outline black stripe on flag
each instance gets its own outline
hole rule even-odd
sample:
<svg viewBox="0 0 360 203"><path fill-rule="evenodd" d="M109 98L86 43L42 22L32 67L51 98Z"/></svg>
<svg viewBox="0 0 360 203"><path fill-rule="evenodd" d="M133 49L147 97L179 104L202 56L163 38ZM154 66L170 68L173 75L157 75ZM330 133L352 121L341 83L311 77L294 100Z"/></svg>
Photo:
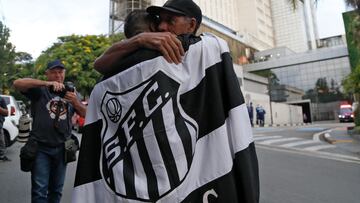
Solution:
<svg viewBox="0 0 360 203"><path fill-rule="evenodd" d="M180 181L179 176L176 165L175 159L173 156L166 132L163 118L164 119L161 111L158 111L153 117L152 121L153 121L154 130L155 134L159 147L164 163L165 167L167 171L170 184L171 188L172 188L176 187L179 183Z"/></svg>
<svg viewBox="0 0 360 203"><path fill-rule="evenodd" d="M132 197L136 197L135 180L134 168L131 155L129 152L129 155L124 157L123 164L123 171L125 187L126 191L126 195Z"/></svg>
<svg viewBox="0 0 360 203"><path fill-rule="evenodd" d="M198 202L204 202L205 199L208 202L230 202L253 203L259 202L259 194L260 196L259 184L258 163L254 143L251 143L247 148L235 154L234 165L231 172L204 185L198 188L192 192L182 201L183 203Z"/></svg>
<svg viewBox="0 0 360 203"><path fill-rule="evenodd" d="M227 52L222 54L222 61L206 69L206 73L205 76L198 86L192 90L181 95L180 102L185 112L197 122L199 127L199 139L224 124L225 121L228 116L228 113L231 109L244 103L244 99L236 75L234 71L230 54Z"/></svg>
<svg viewBox="0 0 360 203"><path fill-rule="evenodd" d="M89 124L84 126L83 131L83 135L81 140L81 144L78 162L77 165L77 169L74 186L77 186L98 180L102 178L100 171L99 160L100 162L101 142L101 138L100 138L102 126L102 121L98 120L97 122Z"/></svg>
<svg viewBox="0 0 360 203"><path fill-rule="evenodd" d="M187 161L187 166L188 170L190 168L193 156L192 141L190 133L188 128L186 125L185 120L180 114L177 102L174 99L173 101L173 108L175 119L175 123L176 129L179 135L183 145ZM193 125L193 124L189 122L189 125Z"/></svg>
<svg viewBox="0 0 360 203"><path fill-rule="evenodd" d="M144 171L146 175L147 179L147 186L150 199L156 199L160 196L159 195L157 180L156 175L149 156L148 151L146 148L145 142L144 139L140 139L135 143L137 143L137 147L139 152L140 158L143 165Z"/></svg>

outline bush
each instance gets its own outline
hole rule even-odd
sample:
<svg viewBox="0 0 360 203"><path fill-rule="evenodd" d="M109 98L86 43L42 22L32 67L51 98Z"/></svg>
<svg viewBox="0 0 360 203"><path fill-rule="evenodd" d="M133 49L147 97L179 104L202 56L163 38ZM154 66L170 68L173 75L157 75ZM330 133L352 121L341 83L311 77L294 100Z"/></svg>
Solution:
<svg viewBox="0 0 360 203"><path fill-rule="evenodd" d="M355 126L360 127L360 106L358 106L355 110L354 115L354 117L355 121L354 119Z"/></svg>

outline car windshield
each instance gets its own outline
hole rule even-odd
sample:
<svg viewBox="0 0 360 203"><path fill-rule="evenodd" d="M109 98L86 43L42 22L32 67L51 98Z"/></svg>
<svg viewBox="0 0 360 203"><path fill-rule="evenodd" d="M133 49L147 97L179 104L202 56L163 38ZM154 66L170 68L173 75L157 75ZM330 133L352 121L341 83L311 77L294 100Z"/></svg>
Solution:
<svg viewBox="0 0 360 203"><path fill-rule="evenodd" d="M352 113L352 109L350 108L341 108L340 110L340 114Z"/></svg>
<svg viewBox="0 0 360 203"><path fill-rule="evenodd" d="M5 97L1 96L1 98L3 98L7 106L10 102L10 98L9 97Z"/></svg>

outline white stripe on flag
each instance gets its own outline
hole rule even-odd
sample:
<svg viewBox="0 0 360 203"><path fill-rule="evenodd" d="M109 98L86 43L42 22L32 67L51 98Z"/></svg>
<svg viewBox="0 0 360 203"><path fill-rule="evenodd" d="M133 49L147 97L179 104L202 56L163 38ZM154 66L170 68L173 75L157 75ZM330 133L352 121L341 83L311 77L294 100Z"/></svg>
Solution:
<svg viewBox="0 0 360 203"><path fill-rule="evenodd" d="M225 122L227 127L227 132L225 133L230 135L228 137L229 141L229 144L233 145L232 146L232 151L233 155L237 152L242 150L248 147L249 143L252 143L254 140L247 109L246 105L245 103L241 105L234 108L229 111L229 116L226 120Z"/></svg>
<svg viewBox="0 0 360 203"><path fill-rule="evenodd" d="M114 179L116 190L117 191L121 194L126 194L125 184L124 177L119 175L115 176L114 175ZM125 162L121 161L116 164L115 163L114 169L116 169L117 170L113 172L115 173L123 174L123 163Z"/></svg>
<svg viewBox="0 0 360 203"><path fill-rule="evenodd" d="M153 167L156 177L160 195L163 194L170 189L170 184L167 173L162 157L159 146L153 131L153 125L151 119L150 121L144 129L144 139L149 156L152 163Z"/></svg>
<svg viewBox="0 0 360 203"><path fill-rule="evenodd" d="M136 141L135 143L130 149L131 153L131 157L133 161L134 169L135 183L134 181L136 193L137 197L147 199L149 198L149 195L147 185L147 177L144 170L142 162L140 158L140 156L138 148Z"/></svg>
<svg viewBox="0 0 360 203"><path fill-rule="evenodd" d="M175 160L177 169L179 176L180 180L183 179L183 178L188 170L187 165L187 161L185 152L184 147L176 128L175 123L174 109L173 108L172 100L169 100L166 105L162 108L162 110L164 121L164 125L165 125L167 129L166 130L167 136L173 156Z"/></svg>

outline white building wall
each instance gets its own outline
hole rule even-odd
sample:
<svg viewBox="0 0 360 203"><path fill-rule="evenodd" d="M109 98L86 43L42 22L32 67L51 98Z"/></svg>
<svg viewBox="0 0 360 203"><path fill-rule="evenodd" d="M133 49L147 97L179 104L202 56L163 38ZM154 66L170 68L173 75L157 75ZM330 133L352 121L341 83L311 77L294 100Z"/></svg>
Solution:
<svg viewBox="0 0 360 203"><path fill-rule="evenodd" d="M316 17L315 4L314 0L304 0L304 14L306 22L306 27L307 39L310 43L310 49L316 49L317 47L316 41L319 40L318 30L317 28Z"/></svg>
<svg viewBox="0 0 360 203"><path fill-rule="evenodd" d="M217 22L224 25L237 32L239 36L243 37L248 44L259 50L266 50L274 47L274 38L272 21L271 16L271 9L270 0L194 0L195 3L199 5L204 15ZM160 6L164 4L167 0L152 0L152 4Z"/></svg>
<svg viewBox="0 0 360 203"><path fill-rule="evenodd" d="M288 0L271 0L271 5L274 29L275 43L277 47L285 46L296 52L304 52L308 50L308 46L305 21L304 16L304 10L303 6L304 6L302 2L298 1L298 8L294 11Z"/></svg>
<svg viewBox="0 0 360 203"><path fill-rule="evenodd" d="M236 29L240 35L241 35L254 47L259 50L264 50L269 49L274 47L274 34L272 21L270 0L239 0L238 3L238 7L239 9L237 13L237 25Z"/></svg>
<svg viewBox="0 0 360 203"><path fill-rule="evenodd" d="M282 103L271 102L272 107L273 123L276 124L296 124L303 123L303 116L302 107L300 106L291 105Z"/></svg>

